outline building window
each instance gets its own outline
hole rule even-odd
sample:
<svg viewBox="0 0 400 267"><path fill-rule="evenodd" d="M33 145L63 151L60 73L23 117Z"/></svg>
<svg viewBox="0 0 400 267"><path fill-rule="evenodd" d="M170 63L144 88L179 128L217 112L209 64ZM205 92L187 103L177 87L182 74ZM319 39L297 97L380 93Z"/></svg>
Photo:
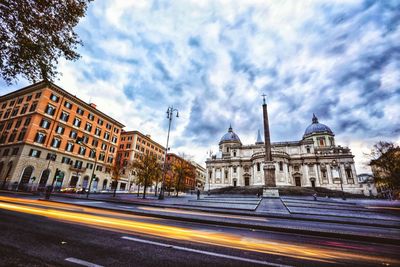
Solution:
<svg viewBox="0 0 400 267"><path fill-rule="evenodd" d="M104 143L102 143L101 148L103 150L107 150L107 145Z"/></svg>
<svg viewBox="0 0 400 267"><path fill-rule="evenodd" d="M310 147L307 146L306 149L307 153L310 153L311 152Z"/></svg>
<svg viewBox="0 0 400 267"><path fill-rule="evenodd" d="M102 166L98 165L96 167L96 171L102 171Z"/></svg>
<svg viewBox="0 0 400 267"><path fill-rule="evenodd" d="M111 130L112 126L111 124L107 123L106 126L107 129L110 130Z"/></svg>
<svg viewBox="0 0 400 267"><path fill-rule="evenodd" d="M31 121L31 117L29 117L25 119L24 126L28 126L29 125Z"/></svg>
<svg viewBox="0 0 400 267"><path fill-rule="evenodd" d="M63 134L65 130L65 128L59 125L55 128L57 129L54 131L58 134Z"/></svg>
<svg viewBox="0 0 400 267"><path fill-rule="evenodd" d="M36 99L40 98L41 96L41 92L37 92L39 93L36 93L35 98Z"/></svg>
<svg viewBox="0 0 400 267"><path fill-rule="evenodd" d="M85 136L82 137L82 142L86 144L88 144L89 138L89 137L85 135Z"/></svg>
<svg viewBox="0 0 400 267"><path fill-rule="evenodd" d="M53 94L51 94L50 99L54 102L58 102L59 101L59 97L57 95Z"/></svg>
<svg viewBox="0 0 400 267"><path fill-rule="evenodd" d="M1 108L3 109L7 106L7 102L6 102L2 104Z"/></svg>
<svg viewBox="0 0 400 267"><path fill-rule="evenodd" d="M82 115L84 115L84 110L78 107L77 110L77 114Z"/></svg>
<svg viewBox="0 0 400 267"><path fill-rule="evenodd" d="M42 128L49 129L50 125L50 122L48 120L42 119L40 125Z"/></svg>
<svg viewBox="0 0 400 267"><path fill-rule="evenodd" d="M17 115L19 110L19 108L15 108L15 110L14 108L11 114L11 117L13 117Z"/></svg>
<svg viewBox="0 0 400 267"><path fill-rule="evenodd" d="M104 135L104 139L109 140L110 136L110 133L109 132L105 132Z"/></svg>
<svg viewBox="0 0 400 267"><path fill-rule="evenodd" d="M34 102L33 104L32 102L31 108L30 106L29 112L34 112L36 110L38 102Z"/></svg>
<svg viewBox="0 0 400 267"><path fill-rule="evenodd" d="M94 115L90 113L88 115L88 119L92 121L94 120Z"/></svg>
<svg viewBox="0 0 400 267"><path fill-rule="evenodd" d="M74 148L74 144L72 142L68 142L66 146L65 150L69 152L72 152Z"/></svg>
<svg viewBox="0 0 400 267"><path fill-rule="evenodd" d="M13 124L13 121L10 121L7 123L6 130L10 130Z"/></svg>
<svg viewBox="0 0 400 267"><path fill-rule="evenodd" d="M69 157L62 157L61 163L66 164L70 164L71 160Z"/></svg>
<svg viewBox="0 0 400 267"><path fill-rule="evenodd" d="M60 116L60 120L65 121L63 122L68 122L69 117L69 113L68 113L64 111L63 110Z"/></svg>
<svg viewBox="0 0 400 267"><path fill-rule="evenodd" d="M53 153L48 153L46 157L46 161L47 160L55 161L57 157L57 155Z"/></svg>
<svg viewBox="0 0 400 267"><path fill-rule="evenodd" d="M124 149L124 144L122 144L118 147L121 149Z"/></svg>
<svg viewBox="0 0 400 267"><path fill-rule="evenodd" d="M8 142L11 142L9 143L14 142L16 135L16 131L15 131L11 133L9 137Z"/></svg>
<svg viewBox="0 0 400 267"><path fill-rule="evenodd" d="M108 163L112 164L113 160L113 157L109 156L107 160L107 164Z"/></svg>
<svg viewBox="0 0 400 267"><path fill-rule="evenodd" d="M130 149L131 148L131 144L127 144L126 147L126 149ZM142 151L144 151L144 148L142 148Z"/></svg>
<svg viewBox="0 0 400 267"><path fill-rule="evenodd" d="M35 138L35 142L42 144L45 142L46 135L42 133L37 133Z"/></svg>
<svg viewBox="0 0 400 267"><path fill-rule="evenodd" d="M19 150L18 146L17 148L13 148L12 153L12 155L17 155L19 151Z"/></svg>
<svg viewBox="0 0 400 267"><path fill-rule="evenodd" d="M79 153L78 151L79 155L85 156L86 152L86 147L82 146L80 147L79 148Z"/></svg>
<svg viewBox="0 0 400 267"><path fill-rule="evenodd" d="M51 105L48 104L45 110L45 113L49 115L53 116L55 112L55 107Z"/></svg>
<svg viewBox="0 0 400 267"><path fill-rule="evenodd" d="M26 103L22 108L20 113L21 115L25 114L28 108L28 106Z"/></svg>
<svg viewBox="0 0 400 267"><path fill-rule="evenodd" d="M257 170L258 172L261 171L261 166L260 165L262 164L258 163L257 164Z"/></svg>
<svg viewBox="0 0 400 267"><path fill-rule="evenodd" d="M16 129L19 128L22 122L22 119L18 119L15 126Z"/></svg>
<svg viewBox="0 0 400 267"><path fill-rule="evenodd" d="M74 118L73 125L76 127L80 127L81 124L81 120L77 118Z"/></svg>
<svg viewBox="0 0 400 267"><path fill-rule="evenodd" d="M70 102L66 101L65 100L64 105L65 107L69 109L73 108L72 107L72 104Z"/></svg>
<svg viewBox="0 0 400 267"><path fill-rule="evenodd" d="M70 133L69 137L73 139L76 139L77 137L77 132L73 130L71 130Z"/></svg>
<svg viewBox="0 0 400 267"><path fill-rule="evenodd" d="M11 112L11 109L8 109L4 114L3 119L4 119L8 118Z"/></svg>
<svg viewBox="0 0 400 267"><path fill-rule="evenodd" d="M233 167L233 173L237 173L237 167Z"/></svg>
<svg viewBox="0 0 400 267"><path fill-rule="evenodd" d="M29 155L29 156L39 158L41 154L41 151L35 149L31 149Z"/></svg>
<svg viewBox="0 0 400 267"><path fill-rule="evenodd" d="M26 131L21 131L18 137L18 141L23 141L24 138L26 134Z"/></svg>
<svg viewBox="0 0 400 267"><path fill-rule="evenodd" d="M100 161L104 161L105 157L105 154L104 153L100 153L99 158Z"/></svg>
<svg viewBox="0 0 400 267"><path fill-rule="evenodd" d="M100 128L96 128L95 133L96 136L100 136L101 134L101 129Z"/></svg>
<svg viewBox="0 0 400 267"><path fill-rule="evenodd" d="M91 132L92 128L92 125L90 123L86 123L85 128L86 131Z"/></svg>
<svg viewBox="0 0 400 267"><path fill-rule="evenodd" d="M27 101L30 101L32 99L32 95L28 95L27 97Z"/></svg>
<svg viewBox="0 0 400 267"><path fill-rule="evenodd" d="M89 158L95 158L96 157L96 153L95 150L90 150L89 154Z"/></svg>
<svg viewBox="0 0 400 267"><path fill-rule="evenodd" d="M348 178L352 178L352 172L350 168L347 168L345 169L346 173L346 177Z"/></svg>
<svg viewBox="0 0 400 267"><path fill-rule="evenodd" d="M61 140L58 138L53 138L51 146L54 148L59 148L61 144Z"/></svg>
<svg viewBox="0 0 400 267"><path fill-rule="evenodd" d="M86 166L87 169L93 169L94 165L91 163L87 163Z"/></svg>
<svg viewBox="0 0 400 267"><path fill-rule="evenodd" d="M23 97L22 97L18 99L17 104L21 104L23 101Z"/></svg>
<svg viewBox="0 0 400 267"><path fill-rule="evenodd" d="M323 137L319 138L318 137L319 146L325 146L325 138Z"/></svg>
<svg viewBox="0 0 400 267"><path fill-rule="evenodd" d="M92 145L93 147L97 147L98 145L98 140L93 139L92 141Z"/></svg>
<svg viewBox="0 0 400 267"><path fill-rule="evenodd" d="M83 162L78 160L76 160L74 166L76 169L82 169Z"/></svg>
<svg viewBox="0 0 400 267"><path fill-rule="evenodd" d="M3 151L3 156L8 156L9 152L9 149L8 148Z"/></svg>
<svg viewBox="0 0 400 267"><path fill-rule="evenodd" d="M99 118L97 122L99 125L103 125L104 121L103 120Z"/></svg>
<svg viewBox="0 0 400 267"><path fill-rule="evenodd" d="M283 162L279 162L279 171L281 171L282 173L283 169Z"/></svg>
<svg viewBox="0 0 400 267"><path fill-rule="evenodd" d="M112 141L113 143L117 143L118 138L116 137L118 136L113 136Z"/></svg>

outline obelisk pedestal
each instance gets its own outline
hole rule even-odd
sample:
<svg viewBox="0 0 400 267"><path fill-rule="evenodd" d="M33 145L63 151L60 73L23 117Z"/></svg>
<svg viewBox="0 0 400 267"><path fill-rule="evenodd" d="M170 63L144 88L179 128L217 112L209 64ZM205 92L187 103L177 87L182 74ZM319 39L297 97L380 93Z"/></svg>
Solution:
<svg viewBox="0 0 400 267"><path fill-rule="evenodd" d="M263 189L263 197L266 198L279 198L279 191L277 187L276 188L275 177L275 166L274 162L270 161L264 163L264 177L265 185Z"/></svg>

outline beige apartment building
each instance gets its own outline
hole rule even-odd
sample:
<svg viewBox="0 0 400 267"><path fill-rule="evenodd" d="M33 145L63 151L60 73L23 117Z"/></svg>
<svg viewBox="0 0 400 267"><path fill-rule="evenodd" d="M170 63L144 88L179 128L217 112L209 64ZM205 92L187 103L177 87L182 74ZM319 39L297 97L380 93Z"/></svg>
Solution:
<svg viewBox="0 0 400 267"><path fill-rule="evenodd" d="M145 154L155 155L160 162L161 165L164 161L165 148L161 145L152 139L150 135L146 135L138 131L122 131L121 138L118 149L118 160L121 160L122 166L129 166L130 163L140 157L140 155ZM136 174L134 170L124 170L122 174L122 178L120 180L118 190L137 190L137 185L135 184Z"/></svg>

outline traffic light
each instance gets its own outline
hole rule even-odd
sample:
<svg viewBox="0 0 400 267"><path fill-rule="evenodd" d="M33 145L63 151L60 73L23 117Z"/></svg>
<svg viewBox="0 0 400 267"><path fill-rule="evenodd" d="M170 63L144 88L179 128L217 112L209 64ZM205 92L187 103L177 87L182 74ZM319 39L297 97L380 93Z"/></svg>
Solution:
<svg viewBox="0 0 400 267"><path fill-rule="evenodd" d="M55 172L55 177L54 175L55 179L59 179L61 175L59 174L61 174L61 170L60 170L57 168Z"/></svg>

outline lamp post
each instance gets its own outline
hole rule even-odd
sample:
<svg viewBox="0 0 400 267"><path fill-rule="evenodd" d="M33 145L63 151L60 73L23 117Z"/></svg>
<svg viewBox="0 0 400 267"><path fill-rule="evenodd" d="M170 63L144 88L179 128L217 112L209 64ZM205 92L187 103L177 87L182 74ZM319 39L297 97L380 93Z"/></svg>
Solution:
<svg viewBox="0 0 400 267"><path fill-rule="evenodd" d="M91 177L90 177L88 189L86 197L87 198L89 197L92 181L95 175L95 171L97 162L96 149L88 146L83 142L83 137L77 137L76 142L77 143L91 150L94 154L94 160L95 162L93 168Z"/></svg>
<svg viewBox="0 0 400 267"><path fill-rule="evenodd" d="M163 175L161 188L159 196L158 200L159 199L160 200L164 199L164 194L166 170L166 162L168 149L169 141L170 130L173 116L174 112L176 112L176 116L178 119L179 115L178 110L173 108L173 106L169 106L167 110L167 117L169 121L168 131L167 136L167 140L164 157L163 171Z"/></svg>

